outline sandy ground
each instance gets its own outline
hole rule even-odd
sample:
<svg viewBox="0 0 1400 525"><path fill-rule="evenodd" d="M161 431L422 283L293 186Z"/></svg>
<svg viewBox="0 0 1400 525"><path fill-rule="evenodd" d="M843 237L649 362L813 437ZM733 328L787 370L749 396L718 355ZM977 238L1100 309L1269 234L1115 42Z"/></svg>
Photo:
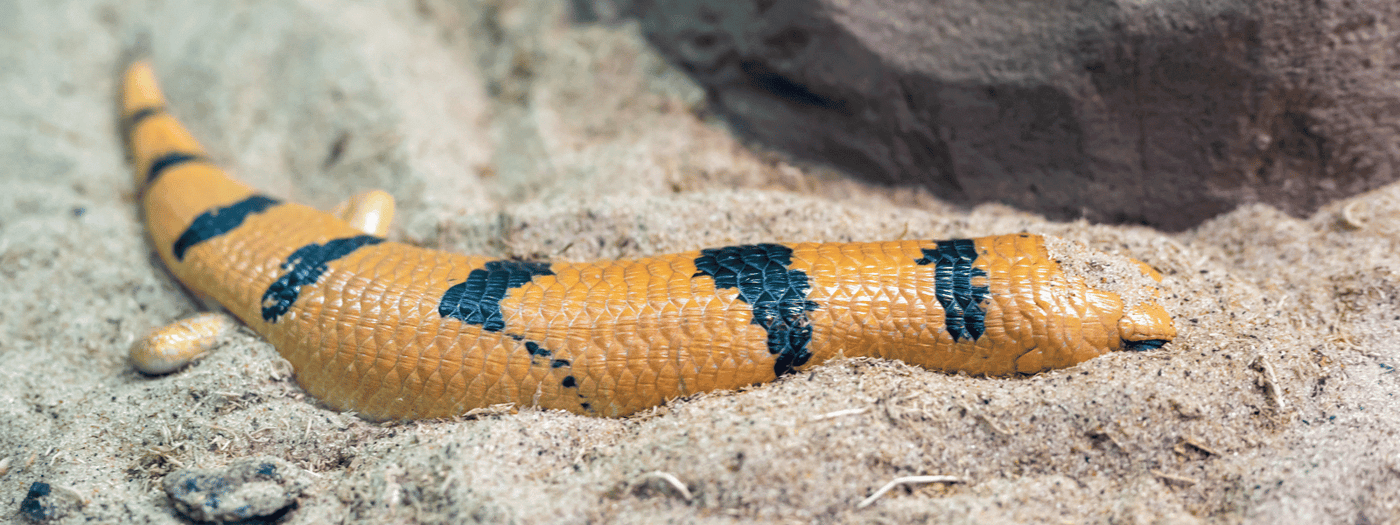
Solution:
<svg viewBox="0 0 1400 525"><path fill-rule="evenodd" d="M1055 223L997 205L958 210L914 190L873 188L742 145L705 112L703 92L649 51L632 25L576 25L562 3L537 0L468 3L316 0L245 2L235 7L74 0L0 3L0 299L0 515L13 522L32 482L49 483L55 522L177 523L160 481L179 467L219 467L242 458L273 455L309 472L313 481L284 522L738 523L742 522L1379 523L1400 521L1399 376L1400 186L1385 187L1299 221L1266 207L1246 207L1175 236L1141 228ZM266 342L244 330L191 369L154 380L130 371L124 353L135 336L199 310L156 261L139 222L130 172L117 139L112 95L122 50L144 33L174 109L231 172L274 195L325 207L365 188L384 187L403 205L393 237L449 251L576 260L638 256L742 242L944 238L1027 231L1058 235L1143 260L1163 271L1181 337L1158 352L1108 355L1074 368L1029 378L987 379L934 373L895 362L846 359L747 390L684 399L642 416L612 421L529 409L462 419L380 425L319 407L297 387L286 364ZM856 505L891 479L915 475L955 475L961 483L900 487L864 509ZM667 472L686 487L685 496L654 472Z"/></svg>

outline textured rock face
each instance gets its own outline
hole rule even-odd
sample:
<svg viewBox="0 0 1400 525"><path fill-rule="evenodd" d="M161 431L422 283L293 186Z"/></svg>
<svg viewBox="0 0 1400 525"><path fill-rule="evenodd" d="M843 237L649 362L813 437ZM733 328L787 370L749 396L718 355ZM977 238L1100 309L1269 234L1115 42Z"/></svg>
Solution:
<svg viewBox="0 0 1400 525"><path fill-rule="evenodd" d="M292 509L301 493L312 483L310 474L277 457L266 456L239 460L223 469L184 468L165 477L162 484L174 508L185 517L198 522L244 522L277 519Z"/></svg>
<svg viewBox="0 0 1400 525"><path fill-rule="evenodd" d="M636 0L619 6L639 19L652 43L707 87L714 107L742 133L804 159L830 163L874 181L923 184L945 198L966 203L1000 201L1061 218L1143 223L1180 230L1245 202L1266 202L1296 215L1310 213L1323 203L1392 181L1400 151L1395 122L1400 113L1400 4L1389 0L1325 1L1043 1L767 0L722 3L693 0Z"/></svg>

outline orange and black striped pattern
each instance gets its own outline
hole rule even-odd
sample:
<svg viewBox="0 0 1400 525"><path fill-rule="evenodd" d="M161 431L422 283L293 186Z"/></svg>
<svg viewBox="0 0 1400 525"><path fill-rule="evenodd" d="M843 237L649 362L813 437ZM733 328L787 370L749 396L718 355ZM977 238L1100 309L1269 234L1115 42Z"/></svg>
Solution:
<svg viewBox="0 0 1400 525"><path fill-rule="evenodd" d="M169 113L149 65L139 61L126 70L121 104L125 130L153 246L178 279L196 293L213 298L274 345L293 364L299 384L328 405L376 419L443 417L498 403L540 406L599 416L623 416L689 394L765 382L841 355L890 357L938 370L991 375L1028 374L1072 365L1113 350L1157 348L1176 335L1170 317L1154 299L1129 301L1070 276L1049 256L1043 237L1025 234L947 241L769 244L724 247L639 259L584 263L519 261L443 253L370 236L330 214L262 195L209 163L203 149Z"/></svg>

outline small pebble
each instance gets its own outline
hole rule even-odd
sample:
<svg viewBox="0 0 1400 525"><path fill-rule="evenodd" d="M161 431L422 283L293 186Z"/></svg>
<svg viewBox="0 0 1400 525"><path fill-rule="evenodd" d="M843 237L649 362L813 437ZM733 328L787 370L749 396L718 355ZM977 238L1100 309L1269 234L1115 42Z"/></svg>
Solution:
<svg viewBox="0 0 1400 525"><path fill-rule="evenodd" d="M310 475L285 461L270 456L237 461L222 469L182 469L167 476L163 481L163 486L177 511L194 521L215 522L233 522L254 519L276 518L293 507L296 499L310 484Z"/></svg>
<svg viewBox="0 0 1400 525"><path fill-rule="evenodd" d="M47 520L51 514L51 509L45 505L45 500L51 491L50 485L42 482L33 482L25 498L20 505L20 513L31 521L40 522Z"/></svg>
<svg viewBox="0 0 1400 525"><path fill-rule="evenodd" d="M33 482L19 508L19 513L30 521L37 523L45 523L62 519L77 510L82 505L71 491L56 491L50 484L43 482Z"/></svg>

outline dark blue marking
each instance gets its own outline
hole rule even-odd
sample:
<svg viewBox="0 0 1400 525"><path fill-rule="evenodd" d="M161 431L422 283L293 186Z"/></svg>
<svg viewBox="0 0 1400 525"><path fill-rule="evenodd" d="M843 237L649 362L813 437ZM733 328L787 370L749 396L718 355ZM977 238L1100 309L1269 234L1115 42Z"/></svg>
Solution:
<svg viewBox="0 0 1400 525"><path fill-rule="evenodd" d="M180 152L173 152L160 156L154 160L148 170L146 182L148 186L153 183L158 176L164 171L183 164L191 162L208 162L206 158L200 155Z"/></svg>
<svg viewBox="0 0 1400 525"><path fill-rule="evenodd" d="M285 273L269 286L262 298L262 318L268 322L275 322L293 306L297 299L302 286L314 285L324 272L328 269L327 264L351 253L363 246L384 242L383 238L367 235L330 240L323 244L309 244L294 251L281 266Z"/></svg>
<svg viewBox="0 0 1400 525"><path fill-rule="evenodd" d="M499 304L509 290L524 285L539 275L553 275L549 263L524 261L501 261L487 262L484 267L470 272L466 281L450 287L443 295L438 308L440 316L456 318L466 323L481 326L485 331L500 332L505 325Z"/></svg>
<svg viewBox="0 0 1400 525"><path fill-rule="evenodd" d="M570 375L563 378L562 382L562 386L568 388L577 388L577 383L574 376Z"/></svg>
<svg viewBox="0 0 1400 525"><path fill-rule="evenodd" d="M1158 349L1170 341L1166 340L1152 339L1154 340L1130 341L1124 341L1126 345L1127 350L1132 351L1145 351Z"/></svg>
<svg viewBox="0 0 1400 525"><path fill-rule="evenodd" d="M960 240L939 241L935 249L922 249L924 257L916 260L917 265L935 264L935 294L945 312L945 326L955 342L964 339L978 340L985 330L985 312L980 305L989 297L989 286L971 286L972 278L988 276L984 270L972 266L978 256L973 240L959 239Z"/></svg>
<svg viewBox="0 0 1400 525"><path fill-rule="evenodd" d="M774 369L776 375L781 376L806 363L812 355L808 348L812 335L812 329L807 312L819 309L819 304L807 299L810 288L808 276L803 271L789 269L792 253L790 248L774 244L756 244L703 250L694 262L698 271L695 276L711 276L717 289L738 289L738 299L750 305L753 312L751 323L763 327L768 333L767 344L769 353L777 356Z"/></svg>
<svg viewBox="0 0 1400 525"><path fill-rule="evenodd" d="M490 261L482 268L471 271L466 281L450 287L439 302L439 315L445 318L452 317L469 324L480 326L486 331L500 332L506 327L499 303L510 290L526 284L538 275L553 275L549 263L526 261ZM552 357L552 351L518 334L504 333L509 338L523 342L533 364L539 364L533 359ZM570 366L569 360L553 359L548 362L551 369ZM571 376L566 382L572 381Z"/></svg>
<svg viewBox="0 0 1400 525"><path fill-rule="evenodd" d="M532 364L535 364L534 357L548 358L552 355L551 351L541 346L537 343L532 341L526 341L524 346L531 357ZM570 361L562 359L553 359L549 361L550 368L558 368L570 366ZM512 338L518 338L519 336L512 336Z"/></svg>
<svg viewBox="0 0 1400 525"><path fill-rule="evenodd" d="M239 226L249 215L261 212L280 203L276 200L262 195L254 195L228 206L207 211L196 217L189 227L181 234L172 247L173 254L177 261L182 261L188 249L199 243L215 238L231 231Z"/></svg>
<svg viewBox="0 0 1400 525"><path fill-rule="evenodd" d="M122 138L129 140L131 134L138 125L147 118L163 113L166 109L162 106L154 106L141 109L126 118L122 124Z"/></svg>
<svg viewBox="0 0 1400 525"><path fill-rule="evenodd" d="M526 349L531 356L548 357L552 354L549 350L542 347L538 344L534 342L527 341L525 344Z"/></svg>

